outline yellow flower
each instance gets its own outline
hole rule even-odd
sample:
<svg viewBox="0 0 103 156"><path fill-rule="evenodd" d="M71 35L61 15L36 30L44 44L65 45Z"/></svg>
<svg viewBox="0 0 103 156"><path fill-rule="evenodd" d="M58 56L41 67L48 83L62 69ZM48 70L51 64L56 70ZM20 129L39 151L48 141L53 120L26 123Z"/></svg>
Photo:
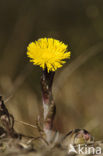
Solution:
<svg viewBox="0 0 103 156"><path fill-rule="evenodd" d="M51 38L42 38L38 40L29 44L27 48L27 56L30 57L31 60L29 61L33 62L34 65L38 65L43 68L43 71L46 67L49 73L49 71L54 71L58 68L62 67L65 62L64 59L70 58L70 52L67 52L67 48L68 46L61 42L55 39Z"/></svg>

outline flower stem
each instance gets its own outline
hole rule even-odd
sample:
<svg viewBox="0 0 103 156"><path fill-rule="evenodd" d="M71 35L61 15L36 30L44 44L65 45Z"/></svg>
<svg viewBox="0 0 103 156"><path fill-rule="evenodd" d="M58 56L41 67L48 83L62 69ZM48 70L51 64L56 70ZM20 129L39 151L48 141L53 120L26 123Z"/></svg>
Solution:
<svg viewBox="0 0 103 156"><path fill-rule="evenodd" d="M52 71L48 73L47 69L46 68L43 72L43 74L41 78L42 95L43 104L44 114L44 126L43 124L44 131L46 135L47 140L48 140L50 132L51 130L52 132L53 127L53 123L56 111L56 107L53 99L52 92L52 88L53 80L55 72L52 72Z"/></svg>

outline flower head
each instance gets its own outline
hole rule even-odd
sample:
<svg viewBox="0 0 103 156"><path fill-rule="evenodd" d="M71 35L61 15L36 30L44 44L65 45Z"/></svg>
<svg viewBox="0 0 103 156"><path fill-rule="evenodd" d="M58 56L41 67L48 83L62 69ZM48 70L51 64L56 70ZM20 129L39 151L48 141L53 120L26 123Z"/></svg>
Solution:
<svg viewBox="0 0 103 156"><path fill-rule="evenodd" d="M68 46L61 42L55 39L51 38L41 38L36 41L29 44L27 48L27 56L30 57L31 60L29 61L33 62L34 65L38 65L43 68L43 71L46 67L49 73L49 71L54 71L58 68L62 67L65 62L64 59L70 58L70 52L67 52L67 48Z"/></svg>

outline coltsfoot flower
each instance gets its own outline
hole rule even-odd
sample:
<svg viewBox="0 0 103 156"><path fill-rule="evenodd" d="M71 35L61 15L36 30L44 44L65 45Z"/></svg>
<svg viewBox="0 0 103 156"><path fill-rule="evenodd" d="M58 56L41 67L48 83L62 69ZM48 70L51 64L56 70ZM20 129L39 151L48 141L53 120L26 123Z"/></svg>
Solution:
<svg viewBox="0 0 103 156"><path fill-rule="evenodd" d="M29 44L27 48L27 55L30 59L31 63L32 61L34 65L39 65L42 69L43 67L43 71L46 67L48 72L50 71L54 71L63 66L64 63L67 63L63 60L71 58L70 57L70 55L71 53L67 51L67 48L68 46L58 40L51 38L41 38L36 41Z"/></svg>

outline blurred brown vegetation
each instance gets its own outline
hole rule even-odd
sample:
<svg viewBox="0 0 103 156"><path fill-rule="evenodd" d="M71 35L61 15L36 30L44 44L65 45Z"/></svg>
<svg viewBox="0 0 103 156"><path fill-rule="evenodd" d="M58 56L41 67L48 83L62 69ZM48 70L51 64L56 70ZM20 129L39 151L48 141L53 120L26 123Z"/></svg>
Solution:
<svg viewBox="0 0 103 156"><path fill-rule="evenodd" d="M30 42L42 37L52 37L60 40L64 42L69 45L69 49L72 53L72 57L70 61L61 69L57 71L55 78L53 91L55 100L56 101L57 111L55 122L55 128L61 132L65 133L72 129L77 128L85 128L93 134L97 140L103 137L103 124L102 126L103 118L103 82L102 84L103 76L103 50L102 46L103 42L103 1L101 0L58 0L44 0L46 1L38 0L0 0L0 95L3 95L6 101L6 105L11 113L13 114L16 120L21 120L35 125L35 120L38 114L41 114L42 110L42 106L40 84L41 68L33 66L27 61L29 60L26 55L26 47ZM96 54L89 58L70 74L69 75L70 70L69 66L72 65L76 58L85 53L85 55L93 51L92 47L94 47L94 52L96 48ZM22 132L29 135L37 135L35 129L16 123L16 127L18 132ZM67 71L62 74L62 80L59 79L63 71ZM59 80L60 80L59 84L58 89L56 88ZM84 59L81 56L80 60Z"/></svg>

